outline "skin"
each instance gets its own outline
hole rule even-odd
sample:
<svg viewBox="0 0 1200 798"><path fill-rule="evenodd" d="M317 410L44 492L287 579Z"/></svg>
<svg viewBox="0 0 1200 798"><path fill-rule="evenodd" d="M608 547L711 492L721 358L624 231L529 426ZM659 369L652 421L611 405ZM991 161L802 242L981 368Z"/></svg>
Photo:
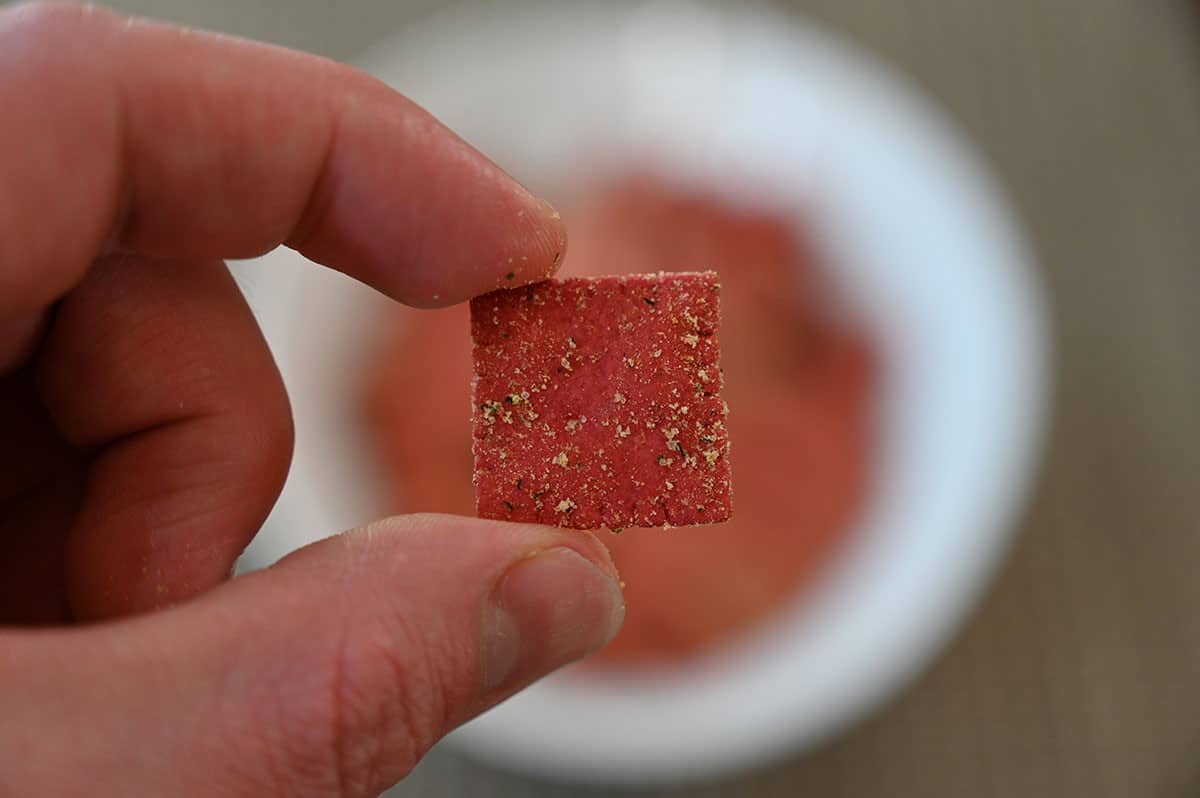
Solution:
<svg viewBox="0 0 1200 798"><path fill-rule="evenodd" d="M441 735L539 677L606 644L620 625L624 605L604 547L589 535L446 516L411 516L383 520L305 548L268 570L230 580L231 568L273 504L288 469L293 434L286 395L263 338L221 259L253 257L284 243L411 306L451 305L497 286L515 262L524 265L510 285L552 274L566 243L558 215L406 98L346 66L278 48L133 20L93 8L34 3L0 13L0 416L0 795L374 795L404 776Z"/></svg>

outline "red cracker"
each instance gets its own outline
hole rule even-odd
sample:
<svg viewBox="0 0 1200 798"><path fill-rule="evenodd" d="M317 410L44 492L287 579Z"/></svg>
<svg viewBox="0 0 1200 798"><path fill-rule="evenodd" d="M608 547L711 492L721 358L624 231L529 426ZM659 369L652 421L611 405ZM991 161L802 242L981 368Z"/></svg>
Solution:
<svg viewBox="0 0 1200 798"><path fill-rule="evenodd" d="M715 272L556 280L492 293L472 300L474 448L477 513L482 517L585 529L692 525L725 521L731 516L729 450L716 337L719 289Z"/></svg>

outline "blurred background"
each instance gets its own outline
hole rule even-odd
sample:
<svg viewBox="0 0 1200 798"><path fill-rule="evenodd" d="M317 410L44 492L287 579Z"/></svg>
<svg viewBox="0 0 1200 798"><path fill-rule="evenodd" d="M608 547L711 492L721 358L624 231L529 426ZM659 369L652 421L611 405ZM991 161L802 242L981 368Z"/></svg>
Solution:
<svg viewBox="0 0 1200 798"><path fill-rule="evenodd" d="M1200 8L1186 0L906 0L796 0L775 5L823 24L890 65L926 90L963 129L1003 184L1033 242L1041 278L1054 309L1055 397L1048 444L1014 550L982 604L943 655L903 695L848 732L813 751L719 784L649 792L644 795L747 796L1140 796L1168 798L1200 795L1200 389ZM120 10L250 36L350 61L388 35L436 10L438 3L414 0L114 0ZM627 794L539 783L495 771L439 748L394 794L401 796L547 796Z"/></svg>

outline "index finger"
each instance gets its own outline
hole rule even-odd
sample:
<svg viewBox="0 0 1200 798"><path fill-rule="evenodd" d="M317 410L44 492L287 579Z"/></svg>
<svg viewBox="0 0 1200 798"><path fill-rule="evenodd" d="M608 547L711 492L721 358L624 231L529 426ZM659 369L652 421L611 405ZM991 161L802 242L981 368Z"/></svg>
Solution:
<svg viewBox="0 0 1200 798"><path fill-rule="evenodd" d="M566 238L557 214L419 107L376 80L331 61L270 46L129 19L89 7L35 4L0 11L0 151L11 156L0 161L0 318L36 312L79 281L96 255L117 249L171 258L251 257L285 243L406 303L423 306L449 304L494 288L549 276L561 260Z"/></svg>

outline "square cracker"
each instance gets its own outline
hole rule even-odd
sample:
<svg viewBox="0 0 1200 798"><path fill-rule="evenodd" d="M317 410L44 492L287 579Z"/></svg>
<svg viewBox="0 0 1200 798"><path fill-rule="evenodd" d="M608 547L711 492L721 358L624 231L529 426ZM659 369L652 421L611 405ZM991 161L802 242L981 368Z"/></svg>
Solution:
<svg viewBox="0 0 1200 798"><path fill-rule="evenodd" d="M731 516L729 445L725 421L728 410L719 393L723 379L718 363L719 284L713 272L553 280L488 294L472 300L474 453L477 512L481 517L585 529L692 525L725 521Z"/></svg>

